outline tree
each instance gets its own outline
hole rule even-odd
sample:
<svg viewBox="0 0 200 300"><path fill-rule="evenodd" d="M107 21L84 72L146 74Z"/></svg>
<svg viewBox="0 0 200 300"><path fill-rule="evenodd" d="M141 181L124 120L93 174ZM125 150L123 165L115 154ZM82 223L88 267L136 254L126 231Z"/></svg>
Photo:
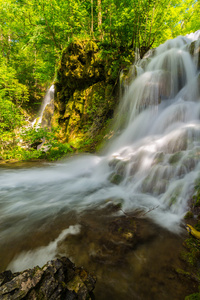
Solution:
<svg viewBox="0 0 200 300"><path fill-rule="evenodd" d="M200 13L200 1L198 0L196 1L187 1L185 6L185 10L183 12L183 20L181 25L183 29L184 33L189 33L194 32L200 29L200 17L199 19Z"/></svg>
<svg viewBox="0 0 200 300"><path fill-rule="evenodd" d="M167 39L179 34L198 29L199 27L199 1L191 0L160 0L67 0L47 0L0 0L0 52L5 59L7 64L15 69L17 78L21 84L25 84L29 89L31 99L36 98L39 88L42 92L42 87L47 87L54 77L56 65L59 62L62 51L74 37L91 37L103 42L108 42L121 48L139 48L141 58L149 48L154 47Z"/></svg>

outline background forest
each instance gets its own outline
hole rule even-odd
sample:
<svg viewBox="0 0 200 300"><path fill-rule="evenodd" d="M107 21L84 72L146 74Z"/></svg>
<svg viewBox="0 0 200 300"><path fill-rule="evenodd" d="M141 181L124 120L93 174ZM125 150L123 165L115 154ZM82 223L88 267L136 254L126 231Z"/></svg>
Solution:
<svg viewBox="0 0 200 300"><path fill-rule="evenodd" d="M26 125L26 120L33 120L44 96L46 90L56 78L56 72L64 49L74 40L93 39L99 46L107 44L106 50L111 56L113 45L121 49L121 55L126 57L126 49L139 49L139 55L141 59L146 51L157 46L167 40L176 36L194 32L200 28L200 4L199 0L120 0L18 0L0 0L0 133L0 155L2 160L16 159L20 160L38 157L42 157L42 153L33 149L22 148L19 142L22 138L33 145L35 140L45 137L51 145L61 150L59 155L52 152L50 159L55 159L69 151L69 145L64 145L55 138L56 127L50 132L43 128L35 129L30 128L24 133L18 129ZM134 63L129 60L129 64Z"/></svg>

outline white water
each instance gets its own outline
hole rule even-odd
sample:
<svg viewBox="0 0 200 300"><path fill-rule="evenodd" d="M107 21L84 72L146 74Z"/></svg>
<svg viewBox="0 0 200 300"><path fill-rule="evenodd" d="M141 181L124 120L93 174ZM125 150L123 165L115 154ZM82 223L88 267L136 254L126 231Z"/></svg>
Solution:
<svg viewBox="0 0 200 300"><path fill-rule="evenodd" d="M84 155L72 158L56 164L48 164L44 167L27 169L0 169L0 211L1 215L0 224L0 243L4 242L31 232L37 222L41 220L51 219L65 211L75 210L80 213L86 209L101 207L109 202L122 203L123 211L134 210L142 210L141 216L150 218L159 225L173 231L179 231L181 221L187 209L188 201L193 193L195 180L200 178L200 101L198 80L197 59L193 60L188 51L189 45L193 39L197 39L197 34L184 37L179 37L160 46L151 60L147 59L146 63L138 61L139 76L131 84L121 103L118 118L118 130L120 130L121 120L125 118L126 127L112 143L104 156ZM118 174L122 179L119 185L111 183L110 179L113 174ZM142 69L143 64L147 67Z"/></svg>
<svg viewBox="0 0 200 300"><path fill-rule="evenodd" d="M32 126L39 126L41 124L42 120L43 114L47 105L51 102L52 99L54 99L54 85L52 85L47 91L42 104L41 107L41 108L39 112L39 116L32 122Z"/></svg>
<svg viewBox="0 0 200 300"><path fill-rule="evenodd" d="M62 231L60 235L52 242L50 242L48 246L41 247L34 251L30 251L26 252L24 251L13 261L8 265L8 269L14 271L12 272L17 272L22 271L28 268L33 268L36 264L42 267L48 260L51 260L55 258L57 253L57 246L59 242L60 242L69 235L75 235L79 233L80 231L80 225L74 225L76 226L71 226L68 228Z"/></svg>

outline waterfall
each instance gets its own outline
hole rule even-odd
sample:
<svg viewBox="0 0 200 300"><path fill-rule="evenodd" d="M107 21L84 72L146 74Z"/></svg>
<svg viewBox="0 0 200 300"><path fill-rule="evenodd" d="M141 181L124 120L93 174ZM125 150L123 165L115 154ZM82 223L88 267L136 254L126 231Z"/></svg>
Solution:
<svg viewBox="0 0 200 300"><path fill-rule="evenodd" d="M136 72L130 72L134 77L128 81L129 87L122 98L118 112L117 128L120 133L110 144L106 153L102 156L92 155L81 155L56 163L48 163L41 167L0 170L0 183L1 241L12 239L29 233L36 224L50 222L65 211L75 211L79 214L85 210L105 206L109 203L120 203L124 212L133 211L140 211L142 216L152 219L154 223L173 231L179 231L181 221L188 208L188 202L194 192L195 181L200 179L200 105L199 82L199 63L196 55L190 56L191 43L200 36L199 31L195 34L177 38L169 41L159 47L143 60L137 62ZM44 111L45 103L40 116L40 122ZM193 46L193 52L197 53L197 47ZM120 120L125 119L122 126Z"/></svg>
<svg viewBox="0 0 200 300"><path fill-rule="evenodd" d="M42 103L39 113L39 116L32 122L32 126L40 126L38 125L42 124L42 122L45 110L48 104L49 105L54 98L54 85L52 85L47 91ZM53 111L53 107L52 108L51 110ZM52 105L53 106L53 102Z"/></svg>
<svg viewBox="0 0 200 300"><path fill-rule="evenodd" d="M118 119L123 119L126 115L126 127L109 148L110 164L114 173L121 177L121 186L126 187L130 200L125 202L126 209L148 209L151 205L160 208L148 213L160 224L169 226L174 220L182 217L187 209L188 202L193 193L194 181L200 179L200 112L199 75L197 55L197 50L199 46L199 40L194 44L194 58L190 54L190 46L193 41L200 37L200 32L171 40L160 46L152 53L152 57L138 62L139 67L144 66L142 74L133 80L120 105ZM161 211L165 211L165 215L162 215ZM120 130L120 121L118 127Z"/></svg>

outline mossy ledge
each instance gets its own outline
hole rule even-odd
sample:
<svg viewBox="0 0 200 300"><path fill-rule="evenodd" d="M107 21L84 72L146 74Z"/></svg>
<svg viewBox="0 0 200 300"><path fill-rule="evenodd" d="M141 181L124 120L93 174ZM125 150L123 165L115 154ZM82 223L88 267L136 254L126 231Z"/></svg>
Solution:
<svg viewBox="0 0 200 300"><path fill-rule="evenodd" d="M133 62L134 56L134 52L126 53L125 50L118 47L105 44L99 44L90 40L75 40L63 51L61 60L57 70L55 85L55 111L52 124L61 127L58 138L63 142L68 142L76 149L80 151L96 151L97 146L101 143L103 139L110 120L112 119L115 108L118 102L119 94L118 78L120 70L129 66Z"/></svg>

